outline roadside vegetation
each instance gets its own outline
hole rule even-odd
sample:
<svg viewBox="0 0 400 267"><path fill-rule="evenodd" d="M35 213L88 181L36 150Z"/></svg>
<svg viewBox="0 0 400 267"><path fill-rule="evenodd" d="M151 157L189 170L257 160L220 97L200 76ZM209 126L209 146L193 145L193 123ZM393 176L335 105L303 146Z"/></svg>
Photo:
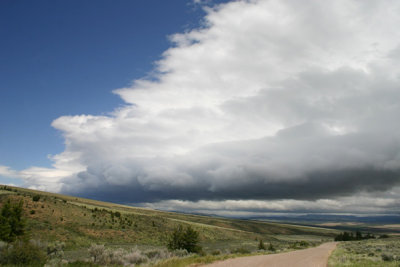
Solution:
<svg viewBox="0 0 400 267"><path fill-rule="evenodd" d="M400 266L400 238L396 237L389 237L386 235L381 235L379 238L366 239L359 241L340 242L335 250L329 259L328 267L332 267L346 266L357 267L382 266Z"/></svg>

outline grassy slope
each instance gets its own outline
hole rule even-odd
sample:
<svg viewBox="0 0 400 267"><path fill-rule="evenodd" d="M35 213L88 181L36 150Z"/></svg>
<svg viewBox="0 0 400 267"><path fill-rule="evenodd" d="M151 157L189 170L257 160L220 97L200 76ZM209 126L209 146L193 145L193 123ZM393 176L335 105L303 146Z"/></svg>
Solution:
<svg viewBox="0 0 400 267"><path fill-rule="evenodd" d="M337 249L332 254L329 260L328 266L331 267L347 266L356 267L383 266L399 266L400 254L400 240L397 236L385 239L373 239L358 241L348 241L339 243Z"/></svg>
<svg viewBox="0 0 400 267"><path fill-rule="evenodd" d="M166 212L127 206L81 198L14 187L9 187L12 191L0 189L0 202L4 203L8 199L15 201L23 199L28 228L32 238L47 241L64 241L69 249L89 246L92 243L104 243L117 246L130 246L134 245L147 246L162 246L166 244L169 236L173 229L179 225L190 225L200 233L200 237L205 248L209 250L228 246L243 246L256 247L257 243L256 239L261 239L265 241L284 242L291 242L295 240L313 240L331 239L337 232L332 230L275 223L231 219ZM36 202L31 198L35 195L40 195L40 200ZM122 215L118 218L116 212Z"/></svg>

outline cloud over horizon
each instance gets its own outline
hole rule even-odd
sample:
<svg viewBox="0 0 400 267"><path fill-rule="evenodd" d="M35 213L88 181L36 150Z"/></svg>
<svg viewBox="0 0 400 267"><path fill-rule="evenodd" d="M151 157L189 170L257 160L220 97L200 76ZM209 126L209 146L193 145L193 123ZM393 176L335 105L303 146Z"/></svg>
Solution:
<svg viewBox="0 0 400 267"><path fill-rule="evenodd" d="M7 173L23 178L28 187L128 203L144 203L148 206L166 209L229 211L329 211L398 212L400 181L400 126L398 119L400 112L400 33L397 29L400 24L400 2L392 0L376 1L341 0L337 1L245 0L231 2L208 8L203 27L171 36L172 47L165 51L157 65L154 76L134 81L131 86L113 91L127 103L107 116L84 115L59 117L51 125L62 133L65 139L65 151L52 157L54 168L33 167L18 172L0 165L0 174Z"/></svg>

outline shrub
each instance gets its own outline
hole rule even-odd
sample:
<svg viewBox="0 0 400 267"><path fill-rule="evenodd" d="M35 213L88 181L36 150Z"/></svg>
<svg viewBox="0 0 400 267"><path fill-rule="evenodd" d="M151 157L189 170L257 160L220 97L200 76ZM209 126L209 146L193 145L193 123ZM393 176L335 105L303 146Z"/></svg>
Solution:
<svg viewBox="0 0 400 267"><path fill-rule="evenodd" d="M25 231L25 221L22 216L23 208L23 204L22 200L17 203L12 204L9 199L3 206L0 212L0 240L7 241L5 242L10 242L15 241L16 237L24 235Z"/></svg>
<svg viewBox="0 0 400 267"><path fill-rule="evenodd" d="M125 265L123 266L134 264L140 264L148 261L148 257L139 250L137 248L133 249L129 252L127 252L122 249L113 250L104 248L104 245L92 245L89 249L89 253L92 257L93 263L101 265Z"/></svg>
<svg viewBox="0 0 400 267"><path fill-rule="evenodd" d="M202 248L198 245L199 239L199 233L193 229L189 226L187 227L185 231L183 231L183 229L181 225L179 227L175 229L173 233L167 246L170 250L184 249L188 251L190 253L192 252L197 253L201 252Z"/></svg>
<svg viewBox="0 0 400 267"><path fill-rule="evenodd" d="M157 259L155 260L161 259L165 259L170 257L171 255L167 250L163 249L155 249L153 250L152 250L145 252L145 255L150 259Z"/></svg>
<svg viewBox="0 0 400 267"><path fill-rule="evenodd" d="M35 214L35 210L31 210L30 213L31 215Z"/></svg>
<svg viewBox="0 0 400 267"><path fill-rule="evenodd" d="M231 252L233 253L244 254L248 254L251 252L247 249L242 247L240 247L235 249Z"/></svg>
<svg viewBox="0 0 400 267"><path fill-rule="evenodd" d="M299 245L303 247L308 247L309 245L309 243L305 241L301 241L300 240Z"/></svg>
<svg viewBox="0 0 400 267"><path fill-rule="evenodd" d="M271 251L276 251L276 250L272 243L270 243L268 247L268 250Z"/></svg>
<svg viewBox="0 0 400 267"><path fill-rule="evenodd" d="M1 264L11 264L21 266L40 266L44 265L47 259L45 253L39 247L35 245L31 242L23 241L17 241L9 245L7 249L2 251L2 254L0 258Z"/></svg>
<svg viewBox="0 0 400 267"><path fill-rule="evenodd" d="M48 244L47 247L47 255L52 258L61 258L64 254L64 253L63 249L65 248L65 244L64 242L56 241L56 242Z"/></svg>
<svg viewBox="0 0 400 267"><path fill-rule="evenodd" d="M258 247L259 250L266 250L266 248L262 240L260 239Z"/></svg>
<svg viewBox="0 0 400 267"><path fill-rule="evenodd" d="M125 265L125 261L124 256L125 258L126 252L122 249L112 250L108 249L110 250L106 250L108 257L108 262L106 262L107 264L116 265Z"/></svg>
<svg viewBox="0 0 400 267"><path fill-rule="evenodd" d="M394 261L394 256L390 254L382 254L381 256L383 261Z"/></svg>
<svg viewBox="0 0 400 267"><path fill-rule="evenodd" d="M34 202L38 202L40 199L40 195L34 195L32 198L32 199Z"/></svg>
<svg viewBox="0 0 400 267"><path fill-rule="evenodd" d="M90 256L93 258L93 262L97 263L99 261L103 254L105 250L105 249L104 245L94 245L96 244L92 245L91 246L88 251Z"/></svg>
<svg viewBox="0 0 400 267"><path fill-rule="evenodd" d="M0 241L0 253L5 249L7 248L7 243L2 241Z"/></svg>
<svg viewBox="0 0 400 267"><path fill-rule="evenodd" d="M184 257L188 255L190 253L185 249L178 249L173 251L173 255L177 257Z"/></svg>
<svg viewBox="0 0 400 267"><path fill-rule="evenodd" d="M215 250L211 252L211 256L212 255L216 256L221 254L221 251L219 250Z"/></svg>
<svg viewBox="0 0 400 267"><path fill-rule="evenodd" d="M126 263L131 264L140 264L145 262L148 260L147 256L142 254L141 251L135 249L133 250L124 256L124 259Z"/></svg>

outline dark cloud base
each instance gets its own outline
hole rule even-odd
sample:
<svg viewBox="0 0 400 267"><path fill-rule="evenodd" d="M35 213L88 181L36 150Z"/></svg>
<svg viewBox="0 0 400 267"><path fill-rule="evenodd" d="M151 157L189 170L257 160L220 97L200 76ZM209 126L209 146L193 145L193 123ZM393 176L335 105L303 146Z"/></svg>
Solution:
<svg viewBox="0 0 400 267"><path fill-rule="evenodd" d="M346 170L314 173L304 177L295 179L288 181L282 181L266 182L266 177L255 177L249 176L246 183L240 183L240 185L228 184L223 188L213 191L209 189L204 185L198 185L184 189L180 188L166 187L162 190L149 190L143 187L137 185L112 185L108 184L95 188L81 188L78 190L68 190L64 189L63 193L84 197L120 203L132 203L155 202L172 199L177 199L193 201L202 200L273 200L283 199L314 200L325 198L348 196L361 192L383 192L388 190L395 186L400 184L400 173L393 171L383 171L368 169L362 170Z"/></svg>

